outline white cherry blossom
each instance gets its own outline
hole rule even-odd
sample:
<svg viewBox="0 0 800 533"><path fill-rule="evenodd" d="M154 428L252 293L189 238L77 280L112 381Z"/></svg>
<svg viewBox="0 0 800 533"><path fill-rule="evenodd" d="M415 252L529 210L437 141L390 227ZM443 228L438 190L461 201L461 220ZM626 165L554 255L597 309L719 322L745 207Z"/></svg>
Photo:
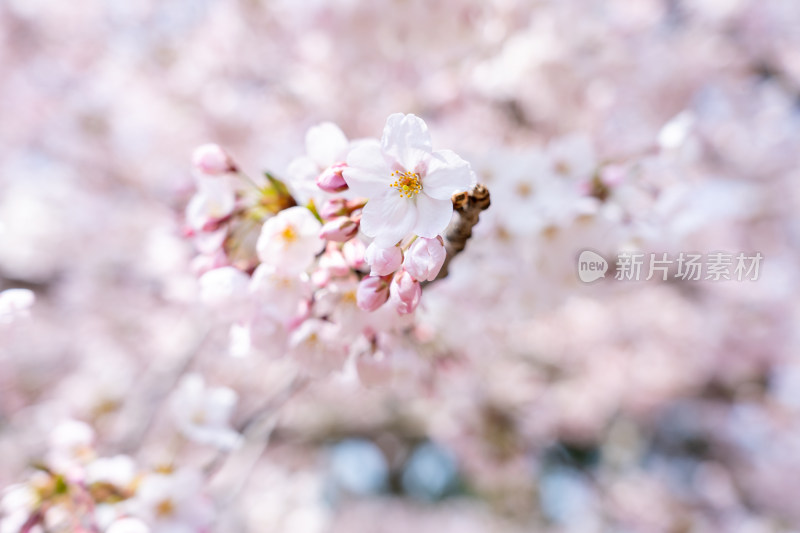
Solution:
<svg viewBox="0 0 800 533"><path fill-rule="evenodd" d="M205 530L214 516L209 500L200 492L203 486L202 476L196 470L184 469L167 474L155 473L145 476L140 483L131 506L135 516L150 525L152 533L191 533Z"/></svg>
<svg viewBox="0 0 800 533"><path fill-rule="evenodd" d="M298 272L303 271L310 266L316 255L325 247L325 241L318 236L322 225L306 207L295 206L284 210L265 222L256 245L258 256L262 263L287 272Z"/></svg>
<svg viewBox="0 0 800 533"><path fill-rule="evenodd" d="M201 375L191 374L183 377L170 402L171 413L178 428L185 436L195 442L213 445L223 449L233 448L240 443L240 435L229 426L229 420L237 401L237 395L233 390L226 387L208 388Z"/></svg>
<svg viewBox="0 0 800 533"><path fill-rule="evenodd" d="M343 175L353 193L368 198L361 221L361 229L367 236L374 237L377 244L385 247L392 246L410 233L431 239L442 233L452 218L452 194L466 190L474 179L469 164L449 149L433 151L430 134L424 121L412 114L406 115L397 113L389 116L380 142L364 142L350 152Z"/></svg>
<svg viewBox="0 0 800 533"><path fill-rule="evenodd" d="M303 203L312 198L316 200L323 198L325 194L317 185L316 179L328 169L339 163L344 162L350 145L348 139L338 126L330 122L325 122L310 128L307 132L305 138L306 155L292 160L287 169L288 185L291 189L294 197Z"/></svg>

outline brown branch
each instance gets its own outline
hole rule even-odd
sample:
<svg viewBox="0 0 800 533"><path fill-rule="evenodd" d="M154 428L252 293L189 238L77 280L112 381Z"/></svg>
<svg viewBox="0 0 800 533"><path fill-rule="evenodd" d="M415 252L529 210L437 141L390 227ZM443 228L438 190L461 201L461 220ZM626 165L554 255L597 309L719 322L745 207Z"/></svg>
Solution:
<svg viewBox="0 0 800 533"><path fill-rule="evenodd" d="M441 279L447 276L450 261L465 248L466 244L472 233L472 228L478 223L480 212L490 207L490 192L483 184L477 184L468 191L453 195L452 200L455 212L455 216L446 230L444 236L444 241L447 254L445 261L439 273L434 281Z"/></svg>

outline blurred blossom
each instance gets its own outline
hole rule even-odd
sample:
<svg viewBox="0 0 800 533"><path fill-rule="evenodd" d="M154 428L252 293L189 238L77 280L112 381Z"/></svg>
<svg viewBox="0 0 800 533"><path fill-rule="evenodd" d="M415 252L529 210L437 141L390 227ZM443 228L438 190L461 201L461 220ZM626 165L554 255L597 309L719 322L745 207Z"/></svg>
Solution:
<svg viewBox="0 0 800 533"><path fill-rule="evenodd" d="M279 270L290 272L301 272L310 266L314 256L324 248L324 242L319 236L321 225L313 216L310 211L302 207L292 207L267 220L263 225L257 245L258 254L263 264L272 266Z"/></svg>
<svg viewBox="0 0 800 533"><path fill-rule="evenodd" d="M170 533L180 531L199 531L209 526L213 516L212 510L199 492L202 482L199 472L184 470L166 474L154 473L147 476L142 480L132 505L137 515L150 524L153 532Z"/></svg>
<svg viewBox="0 0 800 533"><path fill-rule="evenodd" d="M229 420L237 401L237 394L232 390L225 387L210 388L206 386L202 377L195 374L185 375L181 381L171 399L171 413L178 428L187 438L202 444L209 444L226 450L239 444L239 435L229 425Z"/></svg>

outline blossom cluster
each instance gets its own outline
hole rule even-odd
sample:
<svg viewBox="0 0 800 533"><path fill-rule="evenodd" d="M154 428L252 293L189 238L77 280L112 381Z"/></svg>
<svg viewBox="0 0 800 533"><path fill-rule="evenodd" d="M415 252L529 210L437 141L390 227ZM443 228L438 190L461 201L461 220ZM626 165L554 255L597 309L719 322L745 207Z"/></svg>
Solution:
<svg viewBox="0 0 800 533"><path fill-rule="evenodd" d="M3 533L52 531L77 532L103 531L113 533L175 533L185 531L207 531L214 517L214 506L206 489L205 474L194 465L185 463L180 456L188 443L229 451L240 446L242 436L230 426L230 418L237 401L237 394L227 387L207 387L202 376L188 373L179 383L168 401L168 409L176 441L169 452L160 454L163 459L146 468L129 455L101 456L98 451L96 431L85 422L69 419L61 422L50 432L47 452L43 461L34 465L34 472L26 482L7 487L0 496L0 529Z"/></svg>
<svg viewBox="0 0 800 533"><path fill-rule="evenodd" d="M476 181L469 164L450 150L433 150L429 129L420 117L398 113L388 117L381 139L364 139L350 142L336 125L327 122L311 128L306 135L306 156L296 158L289 166L286 184L267 173L265 182L259 184L242 174L228 154L218 145L203 145L196 150L193 159L197 191L186 206L187 234L192 237L200 254L194 261L204 302L232 321L231 352L240 356L256 350L281 356L287 350L306 372L320 374L341 368L349 356L370 357L391 343L379 335L400 334L421 302L422 283L436 280L447 256L443 235L454 214L452 195L466 191Z"/></svg>

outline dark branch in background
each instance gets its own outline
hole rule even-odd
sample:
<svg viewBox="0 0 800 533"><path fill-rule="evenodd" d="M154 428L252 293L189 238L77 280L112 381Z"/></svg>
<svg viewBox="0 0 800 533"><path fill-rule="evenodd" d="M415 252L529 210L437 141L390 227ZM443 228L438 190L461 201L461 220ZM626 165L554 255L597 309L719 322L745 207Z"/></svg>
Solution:
<svg viewBox="0 0 800 533"><path fill-rule="evenodd" d="M466 244L472 233L472 228L478 223L480 213L490 206L490 192L483 184L477 184L468 191L455 194L452 198L455 214L453 219L444 234L444 242L447 253L445 261L439 273L434 281L441 279L447 276L450 261L465 248Z"/></svg>

